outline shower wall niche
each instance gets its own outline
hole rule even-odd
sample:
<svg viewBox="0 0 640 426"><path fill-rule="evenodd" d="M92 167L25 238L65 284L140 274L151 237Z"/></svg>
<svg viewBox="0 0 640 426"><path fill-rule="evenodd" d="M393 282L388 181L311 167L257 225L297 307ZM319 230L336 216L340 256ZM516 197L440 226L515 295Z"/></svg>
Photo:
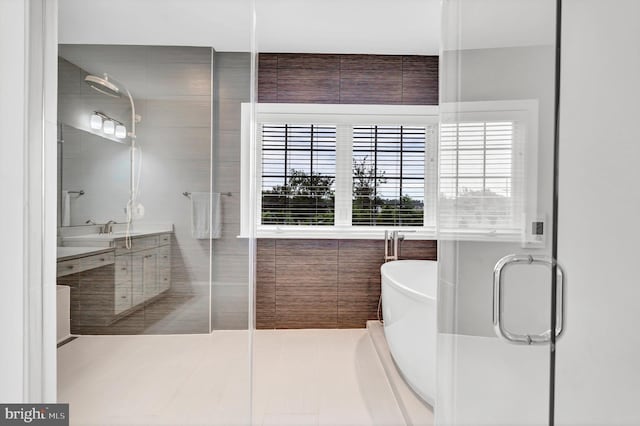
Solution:
<svg viewBox="0 0 640 426"><path fill-rule="evenodd" d="M201 47L98 45L60 45L59 50L59 246L99 245L114 248L115 265L58 277L58 284L71 286L71 326L74 333L74 311L102 311L122 282L118 274L132 281L134 298L136 278L153 281L153 296L106 321L75 328L77 334L157 334L208 333L213 329L246 328L247 308L246 304L248 252L244 244L236 239L233 218L238 216L233 162L240 159L235 150L234 110L222 100L237 87L248 97L249 76L247 67L246 81L232 78L229 89L214 86L216 55L213 49ZM97 112L119 121L130 130L131 109L127 98L113 99L95 91L83 82L87 74L102 75L106 73L131 91L138 117L135 155L132 161L130 137L119 141L90 126L90 116ZM141 208L136 209L130 228L133 233L133 250L119 251L127 225L126 211L132 176ZM208 196L219 191L232 194L220 197L220 206L201 211L185 193ZM220 223L222 233L215 239L196 231L206 217L205 226ZM166 238L166 243L148 247L145 238ZM115 220L111 234L100 234L104 223ZM223 163L216 155L226 156ZM219 260L215 250L221 248Z"/></svg>

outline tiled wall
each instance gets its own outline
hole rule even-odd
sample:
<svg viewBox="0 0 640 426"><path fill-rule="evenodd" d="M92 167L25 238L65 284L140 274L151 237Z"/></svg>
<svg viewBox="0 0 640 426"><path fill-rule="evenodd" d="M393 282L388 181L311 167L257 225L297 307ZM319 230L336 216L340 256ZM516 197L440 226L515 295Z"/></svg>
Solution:
<svg viewBox="0 0 640 426"><path fill-rule="evenodd" d="M250 101L250 53L221 52L214 55L214 92L213 179L214 191L223 193L230 192L231 196L221 196L222 218L222 237L213 241L211 309L212 329L246 329L248 325L248 275L249 257L247 240L237 238L240 232L240 181L241 177L240 156L241 103Z"/></svg>
<svg viewBox="0 0 640 426"><path fill-rule="evenodd" d="M240 105L250 99L250 53L214 53L208 48L140 46L63 46L62 50L71 54L81 48L83 55L93 54L98 59L108 58L111 63L128 62L139 75L132 71L127 79L137 78L139 87L146 87L153 96L148 99L136 95L136 106L143 119L137 126L138 144L142 149L144 158L141 183L141 200L147 209L143 221L175 224L172 263L172 289L169 295L151 307L168 316L176 306L188 306L187 314L177 319L171 317L157 333L206 333L209 329L209 275L211 266L211 328L216 329L246 329L248 325L248 245L246 240L238 239L240 211ZM222 236L214 241L193 239L190 232L190 201L181 194L185 191L207 191L212 178L214 192L231 192L231 197L222 196ZM99 105L95 107L120 118L120 110L108 104L111 98L95 94L82 80L81 70L64 59L61 63L61 81L76 92L94 96ZM118 328L111 327L110 333L140 333L149 327L150 308L145 308L121 321ZM121 190L125 204L128 194L128 174L126 167ZM115 212L122 212L122 206L116 203L106 217L122 220ZM190 76L190 85L180 85L185 74ZM127 147L119 144L104 145L115 149ZM122 99L124 112L128 113L128 101ZM128 164L128 150L124 148L124 164ZM95 156L101 165L105 162L104 156ZM81 201L89 200L94 191L87 194ZM61 93L67 97L69 89ZM62 116L76 117L71 113Z"/></svg>
<svg viewBox="0 0 640 426"><path fill-rule="evenodd" d="M384 245L383 240L362 240L342 239L338 240L288 239L260 239L257 246L256 321L258 329L280 328L363 328L368 320L377 318L377 309L380 292L380 267L383 263ZM437 260L436 240L407 240L400 243L399 254L400 259L420 259Z"/></svg>
<svg viewBox="0 0 640 426"><path fill-rule="evenodd" d="M258 102L279 103L384 104L438 105L438 56L363 55L345 54L275 54L261 53L259 57L258 70Z"/></svg>
<svg viewBox="0 0 640 426"><path fill-rule="evenodd" d="M341 328L364 327L367 320L377 318L377 310L380 293L380 267L383 263L384 245L383 240L358 240L260 239L258 243L257 268L256 320L258 328ZM268 103L394 104L438 105L438 56L299 54L278 54L260 53L258 67L258 101ZM408 241L400 243L400 258L436 260L436 241Z"/></svg>

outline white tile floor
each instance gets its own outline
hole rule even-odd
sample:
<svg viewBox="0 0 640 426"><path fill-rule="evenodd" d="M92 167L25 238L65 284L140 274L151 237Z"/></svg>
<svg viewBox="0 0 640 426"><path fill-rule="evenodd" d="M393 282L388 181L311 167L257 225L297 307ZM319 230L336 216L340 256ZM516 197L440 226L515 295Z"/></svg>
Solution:
<svg viewBox="0 0 640 426"><path fill-rule="evenodd" d="M242 331L217 331L210 335L133 336L84 336L58 349L59 401L70 403L71 424L166 425L249 425L250 390L249 384L248 335ZM345 425L353 426L376 425L401 426L405 423L367 331L363 329L347 330L280 330L255 332L253 425Z"/></svg>

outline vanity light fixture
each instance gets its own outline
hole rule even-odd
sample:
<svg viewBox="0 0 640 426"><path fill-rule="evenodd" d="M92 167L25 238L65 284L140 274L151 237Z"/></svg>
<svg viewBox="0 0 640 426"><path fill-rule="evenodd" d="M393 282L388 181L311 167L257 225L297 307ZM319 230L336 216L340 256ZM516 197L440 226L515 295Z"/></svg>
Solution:
<svg viewBox="0 0 640 426"><path fill-rule="evenodd" d="M102 130L104 134L109 135L114 135L118 139L125 139L128 135L126 126L121 122L112 118L107 115L103 113L98 111L94 111L90 117L90 125L91 129L96 130Z"/></svg>
<svg viewBox="0 0 640 426"><path fill-rule="evenodd" d="M127 131L125 126L121 124L119 124L115 126L115 137L119 139L123 139L126 138L127 134Z"/></svg>
<svg viewBox="0 0 640 426"><path fill-rule="evenodd" d="M91 116L90 119L90 125L91 129L98 130L102 128L103 122L103 117L97 113L94 112Z"/></svg>
<svg viewBox="0 0 640 426"><path fill-rule="evenodd" d="M105 120L103 124L103 132L108 135L113 135L115 132L115 121L111 120Z"/></svg>

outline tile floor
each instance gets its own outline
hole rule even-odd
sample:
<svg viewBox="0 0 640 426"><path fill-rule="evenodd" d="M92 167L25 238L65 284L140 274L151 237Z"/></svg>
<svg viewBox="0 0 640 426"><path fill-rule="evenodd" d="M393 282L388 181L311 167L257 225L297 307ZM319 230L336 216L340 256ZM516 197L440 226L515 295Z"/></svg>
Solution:
<svg viewBox="0 0 640 426"><path fill-rule="evenodd" d="M253 402L250 397L248 343L247 331L217 331L209 335L82 336L58 349L59 402L70 402L71 424L80 425L100 424L127 425L247 425L336 425L353 426L376 425L401 426L405 422L368 333L365 329L341 330L259 330L255 335ZM248 417L253 403L253 418Z"/></svg>

